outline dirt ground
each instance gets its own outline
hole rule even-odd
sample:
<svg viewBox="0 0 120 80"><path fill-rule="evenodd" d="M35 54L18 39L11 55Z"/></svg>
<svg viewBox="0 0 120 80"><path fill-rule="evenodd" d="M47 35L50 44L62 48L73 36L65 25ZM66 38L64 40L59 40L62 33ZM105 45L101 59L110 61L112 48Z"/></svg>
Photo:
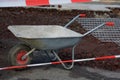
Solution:
<svg viewBox="0 0 120 80"><path fill-rule="evenodd" d="M87 17L94 17L93 13L91 10L89 13L86 11L75 11L77 10L68 11L52 10L42 9L36 8L38 9L32 8L1 8L0 11L0 65L1 67L6 66L10 65L9 64L7 61L7 56L9 49L17 43L20 42L7 28L10 25L60 25L64 26L70 20L75 16L81 13L86 13L87 15ZM90 35L85 37L84 37L82 41L78 45L75 51L76 55L76 58L85 58L101 56L106 55L118 55L120 52L120 47L114 43L105 43L100 41L94 37ZM109 70L119 70L120 68L120 59L113 59L115 60L97 61L83 62L77 63L77 65L82 66L87 66L95 68L101 68ZM81 25L77 23L79 22L75 22L70 26L70 30L71 29L77 32L83 33L86 31L80 26ZM59 55L60 55L62 59L70 59L71 55L70 54L70 49L66 49L62 51L61 51Z"/></svg>

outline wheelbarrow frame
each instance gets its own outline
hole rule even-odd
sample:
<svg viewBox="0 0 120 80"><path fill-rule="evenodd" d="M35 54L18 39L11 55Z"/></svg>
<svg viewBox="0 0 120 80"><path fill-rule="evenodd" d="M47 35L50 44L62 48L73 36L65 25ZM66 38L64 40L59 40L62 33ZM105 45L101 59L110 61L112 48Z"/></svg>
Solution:
<svg viewBox="0 0 120 80"><path fill-rule="evenodd" d="M55 51L54 48L50 50L52 51L52 52L59 61L55 62L46 63L38 64L34 64L22 66L14 66L10 67L0 68L0 70L12 69L21 68L27 67L40 66L44 65L57 64L62 64L65 69L69 69L73 68L74 64L74 62L84 61L97 60L111 59L115 58L119 58L120 56L119 55L113 56L107 56L95 58L81 59L75 60L74 58L75 52L74 54L75 48L77 45L76 43L73 47L72 45L72 60L70 60L62 61ZM102 23L96 27L89 31L85 33L81 36L81 38L89 34L102 27L106 25L112 26L114 24L110 22L106 22L108 23ZM68 23L63 27L68 28L69 25L74 22L77 18L86 16L83 14L79 14L81 15L78 15L74 18ZM34 51L37 49L35 48L32 49L26 54L22 57L23 60ZM69 66L66 66L65 63L73 63ZM78 38L80 38L79 36ZM78 41L79 43L79 40Z"/></svg>

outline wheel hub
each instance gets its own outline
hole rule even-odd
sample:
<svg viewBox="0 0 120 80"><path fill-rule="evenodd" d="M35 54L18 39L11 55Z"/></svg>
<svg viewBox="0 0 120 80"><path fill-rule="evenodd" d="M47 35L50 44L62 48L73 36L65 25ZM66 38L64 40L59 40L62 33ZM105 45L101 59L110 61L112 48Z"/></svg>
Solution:
<svg viewBox="0 0 120 80"><path fill-rule="evenodd" d="M21 58L28 52L24 50L20 50L22 51L18 52L16 59L17 63L21 65L23 65L27 63L28 61L28 57L27 57L24 59Z"/></svg>

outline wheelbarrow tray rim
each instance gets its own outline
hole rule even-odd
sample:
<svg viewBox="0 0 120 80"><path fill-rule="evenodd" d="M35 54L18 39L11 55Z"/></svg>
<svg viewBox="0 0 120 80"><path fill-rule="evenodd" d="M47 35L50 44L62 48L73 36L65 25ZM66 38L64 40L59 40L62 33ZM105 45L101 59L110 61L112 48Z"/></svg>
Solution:
<svg viewBox="0 0 120 80"><path fill-rule="evenodd" d="M48 38L69 38L82 37L83 35L74 31L71 30L58 25L12 25L14 26L9 26L8 28L16 37L21 38L32 39L36 39L45 38L43 39Z"/></svg>

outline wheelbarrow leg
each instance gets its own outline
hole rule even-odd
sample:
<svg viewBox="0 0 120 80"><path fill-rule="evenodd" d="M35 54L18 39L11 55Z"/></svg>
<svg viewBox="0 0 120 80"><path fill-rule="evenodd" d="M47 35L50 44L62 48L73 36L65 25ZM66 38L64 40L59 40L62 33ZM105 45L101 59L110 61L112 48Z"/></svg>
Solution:
<svg viewBox="0 0 120 80"><path fill-rule="evenodd" d="M69 66L65 65L65 64L57 54L54 50L52 51L56 57L63 66L65 69L72 69L74 66L74 56L75 54L74 53L76 45L72 48L72 59L71 66Z"/></svg>

